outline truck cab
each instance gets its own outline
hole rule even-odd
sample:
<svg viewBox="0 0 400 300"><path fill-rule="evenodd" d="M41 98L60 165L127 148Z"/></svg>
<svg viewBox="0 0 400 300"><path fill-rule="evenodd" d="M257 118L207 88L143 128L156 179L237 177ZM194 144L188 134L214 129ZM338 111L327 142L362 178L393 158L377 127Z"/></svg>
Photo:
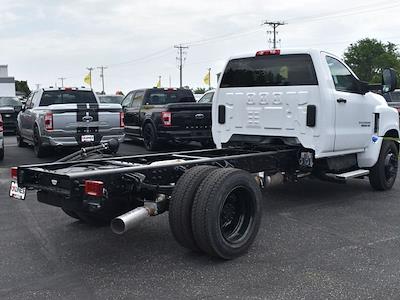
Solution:
<svg viewBox="0 0 400 300"><path fill-rule="evenodd" d="M398 112L389 106L381 95L371 92L368 84L361 81L341 59L330 53L312 49L304 50L269 50L231 58L227 63L215 95L213 105L213 124L212 131L215 144L220 148L236 143L279 143L300 145L304 148L312 150L315 159L352 154L356 155L358 167L363 168L372 167L377 161L384 136L395 138L399 138L399 123Z"/></svg>

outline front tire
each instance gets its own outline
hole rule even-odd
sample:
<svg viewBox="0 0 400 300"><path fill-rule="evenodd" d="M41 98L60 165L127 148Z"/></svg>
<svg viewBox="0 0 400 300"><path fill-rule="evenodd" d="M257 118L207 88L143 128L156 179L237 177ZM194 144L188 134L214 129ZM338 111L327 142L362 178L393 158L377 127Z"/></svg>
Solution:
<svg viewBox="0 0 400 300"><path fill-rule="evenodd" d="M26 145L27 145L23 139L23 138L17 126L16 132L17 146L20 147L26 147Z"/></svg>
<svg viewBox="0 0 400 300"><path fill-rule="evenodd" d="M225 259L232 259L246 253L253 242L258 232L261 219L261 201L262 197L260 189L252 175L245 171L232 168L215 169L200 185L194 199L192 210L192 226L196 244L207 254Z"/></svg>
<svg viewBox="0 0 400 300"><path fill-rule="evenodd" d="M381 191L387 190L391 189L395 181L397 176L398 164L398 149L394 141L384 140L382 144L378 160L375 165L371 168L369 177L370 185L375 189Z"/></svg>

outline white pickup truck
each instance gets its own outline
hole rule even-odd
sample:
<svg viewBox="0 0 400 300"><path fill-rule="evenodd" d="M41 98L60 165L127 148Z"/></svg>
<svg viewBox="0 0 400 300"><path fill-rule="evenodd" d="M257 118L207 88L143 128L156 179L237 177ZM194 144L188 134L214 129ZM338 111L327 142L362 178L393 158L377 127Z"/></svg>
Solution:
<svg viewBox="0 0 400 300"><path fill-rule="evenodd" d="M89 223L110 222L114 233L122 234L150 216L155 216L168 211L171 231L179 244L189 249L226 259L232 259L246 252L254 241L260 225L262 196L260 190L276 174L281 174L287 180L297 181L309 175L324 180L342 182L348 179L369 177L372 187L378 190L389 190L395 182L398 166L398 147L399 127L397 110L389 107L383 97L369 91L380 89L384 92L392 91L396 85L396 73L390 69L383 70L382 86L371 86L361 80L338 58L326 52L315 50L295 50L289 51L268 50L232 58L228 61L213 98L212 115L212 135L217 148L169 153L160 153L79 161L66 159L55 163L15 167L11 173L15 181L11 185L10 196L24 200L26 187L38 190L37 197L40 202L60 207L70 216Z"/></svg>
<svg viewBox="0 0 400 300"><path fill-rule="evenodd" d="M338 177L348 178L369 175L371 186L381 190L391 188L396 177L397 169L398 143L394 140L399 137L399 123L398 112L389 106L383 97L369 91L377 88L359 80L349 67L335 55L322 51L309 49L284 51L276 50L259 51L255 53L231 58L225 68L221 81L214 97L213 108L213 121L212 134L217 147L247 143L254 144L267 143L280 143L300 146L304 151L308 149L309 155L303 152L303 162L314 169L314 173L344 173ZM393 90L396 85L396 76L392 70L384 70L383 93Z"/></svg>

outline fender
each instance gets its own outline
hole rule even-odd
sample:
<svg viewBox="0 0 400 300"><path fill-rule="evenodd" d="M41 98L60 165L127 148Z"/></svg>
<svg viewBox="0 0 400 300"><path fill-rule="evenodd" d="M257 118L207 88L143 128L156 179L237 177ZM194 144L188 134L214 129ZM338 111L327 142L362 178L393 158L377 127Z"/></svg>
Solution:
<svg viewBox="0 0 400 300"><path fill-rule="evenodd" d="M367 147L364 152L357 154L358 167L362 168L369 168L374 166L378 159L380 151L384 137L389 136L394 138L399 137L399 121L398 112L394 109L383 105L379 105L374 112L379 114L379 118L378 131L375 135L375 139L372 135ZM390 130L391 134L388 134Z"/></svg>

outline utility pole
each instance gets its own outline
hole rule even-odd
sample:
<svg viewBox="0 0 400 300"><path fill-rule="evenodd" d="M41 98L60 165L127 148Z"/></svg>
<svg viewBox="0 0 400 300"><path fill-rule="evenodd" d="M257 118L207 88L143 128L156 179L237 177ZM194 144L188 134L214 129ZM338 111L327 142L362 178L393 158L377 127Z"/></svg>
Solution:
<svg viewBox="0 0 400 300"><path fill-rule="evenodd" d="M96 67L101 70L101 74L100 75L102 82L102 94L105 94L104 87L104 69L107 69L107 67L103 66L99 66L101 67Z"/></svg>
<svg viewBox="0 0 400 300"><path fill-rule="evenodd" d="M64 77L60 77L57 79L61 80L61 86L63 89L64 85L64 80L68 79Z"/></svg>
<svg viewBox="0 0 400 300"><path fill-rule="evenodd" d="M279 26L288 24L282 21L277 21L271 22L273 21L267 21L267 20L261 25L267 25L271 27L272 27L273 30L271 31L266 31L269 33L273 33L273 49L276 49L277 41L277 34L278 32L276 30Z"/></svg>
<svg viewBox="0 0 400 300"><path fill-rule="evenodd" d="M175 45L174 48L177 48L179 52L179 58L177 58L179 62L180 80L180 87L181 89L183 85L182 82L182 78L183 60L183 55L186 54L182 51L185 49L186 49L190 48L186 46L182 46L182 44L178 45Z"/></svg>
<svg viewBox="0 0 400 300"><path fill-rule="evenodd" d="M92 67L88 67L85 69L89 70L90 83L90 87L92 90L92 70L94 70L94 68Z"/></svg>

